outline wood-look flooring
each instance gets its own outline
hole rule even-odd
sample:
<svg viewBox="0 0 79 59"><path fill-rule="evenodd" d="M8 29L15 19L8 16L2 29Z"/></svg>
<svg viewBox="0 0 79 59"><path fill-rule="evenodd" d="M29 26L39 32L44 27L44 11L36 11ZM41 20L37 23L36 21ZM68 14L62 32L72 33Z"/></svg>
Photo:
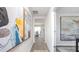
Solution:
<svg viewBox="0 0 79 59"><path fill-rule="evenodd" d="M48 48L46 43L45 42L43 38L37 37L36 39L35 37L35 42L32 47L31 52L48 52Z"/></svg>

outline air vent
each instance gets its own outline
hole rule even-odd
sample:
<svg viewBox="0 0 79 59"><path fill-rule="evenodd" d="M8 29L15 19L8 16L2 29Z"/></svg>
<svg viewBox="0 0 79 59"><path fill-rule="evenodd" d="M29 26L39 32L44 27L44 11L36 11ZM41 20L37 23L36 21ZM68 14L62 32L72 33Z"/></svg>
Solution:
<svg viewBox="0 0 79 59"><path fill-rule="evenodd" d="M33 14L38 14L38 11L33 11Z"/></svg>

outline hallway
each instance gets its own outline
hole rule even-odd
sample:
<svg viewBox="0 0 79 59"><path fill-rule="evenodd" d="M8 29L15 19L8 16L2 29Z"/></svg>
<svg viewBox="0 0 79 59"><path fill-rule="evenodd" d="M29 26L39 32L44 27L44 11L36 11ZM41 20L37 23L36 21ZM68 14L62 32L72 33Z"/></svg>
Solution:
<svg viewBox="0 0 79 59"><path fill-rule="evenodd" d="M33 18L33 26L34 24L33 29L34 29L33 36L34 42L32 47L31 52L48 52L48 48L47 43L48 45L47 39L45 39L46 35L45 37L45 31L49 28L45 26L47 26L46 21L50 19L48 17L50 8L48 6L47 8L43 7L30 7L29 10L31 11ZM38 36L38 37L35 36L39 35ZM49 37L48 40L49 42Z"/></svg>
<svg viewBox="0 0 79 59"><path fill-rule="evenodd" d="M35 43L33 44L31 52L48 52L48 48L46 43L45 42L43 38L38 37L36 38L35 39Z"/></svg>

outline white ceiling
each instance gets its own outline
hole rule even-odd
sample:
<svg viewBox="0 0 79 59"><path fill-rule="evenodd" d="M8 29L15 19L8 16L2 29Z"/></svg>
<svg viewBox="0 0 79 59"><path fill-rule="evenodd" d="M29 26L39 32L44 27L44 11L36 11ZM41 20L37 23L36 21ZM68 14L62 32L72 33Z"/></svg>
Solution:
<svg viewBox="0 0 79 59"><path fill-rule="evenodd" d="M33 16L46 16L48 14L49 10L50 7L29 7L29 9L31 12ZM33 11L38 11L38 14L33 14Z"/></svg>
<svg viewBox="0 0 79 59"><path fill-rule="evenodd" d="M55 10L57 13L79 13L79 7L56 7Z"/></svg>
<svg viewBox="0 0 79 59"><path fill-rule="evenodd" d="M51 7L29 7L29 11L30 10L33 17L33 19L34 19L36 24L43 24L44 23L47 16L49 12L50 8ZM33 13L35 10L35 14Z"/></svg>

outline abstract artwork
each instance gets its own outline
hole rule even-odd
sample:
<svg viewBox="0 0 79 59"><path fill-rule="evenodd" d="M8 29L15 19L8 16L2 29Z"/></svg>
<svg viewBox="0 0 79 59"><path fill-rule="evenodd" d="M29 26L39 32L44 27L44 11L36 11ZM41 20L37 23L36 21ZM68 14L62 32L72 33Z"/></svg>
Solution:
<svg viewBox="0 0 79 59"><path fill-rule="evenodd" d="M23 19L21 18L16 18L16 25L19 31L19 33L21 37L22 40L23 38L23 29L24 31L23 26Z"/></svg>
<svg viewBox="0 0 79 59"><path fill-rule="evenodd" d="M27 39L29 39L31 36L31 25L30 20L31 22L30 18L31 20L29 13L30 12L27 12L27 10L21 12L24 12L24 15L22 14L20 14L24 16L21 17L19 17L17 16L13 18L12 14L10 15L9 16L9 11L7 10L10 10L5 7L0 7L0 50L1 52L8 51L20 44ZM16 13L17 12L13 13L16 14ZM25 14L26 11L27 14ZM9 17L12 16L12 18ZM17 10L18 10L18 9L17 8ZM14 20L14 21L13 22L13 20Z"/></svg>
<svg viewBox="0 0 79 59"><path fill-rule="evenodd" d="M22 20L21 22L22 19L21 18L17 18L15 23L17 24L12 24L11 26L9 21L11 20L8 18L8 15L6 7L0 7L0 50L1 52L6 51L7 51L13 48L22 42L21 38L22 36L22 29L23 31L22 27L23 25L22 24ZM10 27L10 28L9 29L9 27ZM21 37L20 38L20 36L21 36Z"/></svg>
<svg viewBox="0 0 79 59"><path fill-rule="evenodd" d="M77 35L79 35L79 27L78 29L79 25L79 16L61 16L60 19L60 40L63 41L74 41L75 40Z"/></svg>
<svg viewBox="0 0 79 59"><path fill-rule="evenodd" d="M30 24L31 20L31 17L28 11L24 8L24 14L25 26L25 39L29 39L31 36L31 22Z"/></svg>
<svg viewBox="0 0 79 59"><path fill-rule="evenodd" d="M0 7L0 27L7 25L9 22L9 21L6 8L4 7Z"/></svg>

